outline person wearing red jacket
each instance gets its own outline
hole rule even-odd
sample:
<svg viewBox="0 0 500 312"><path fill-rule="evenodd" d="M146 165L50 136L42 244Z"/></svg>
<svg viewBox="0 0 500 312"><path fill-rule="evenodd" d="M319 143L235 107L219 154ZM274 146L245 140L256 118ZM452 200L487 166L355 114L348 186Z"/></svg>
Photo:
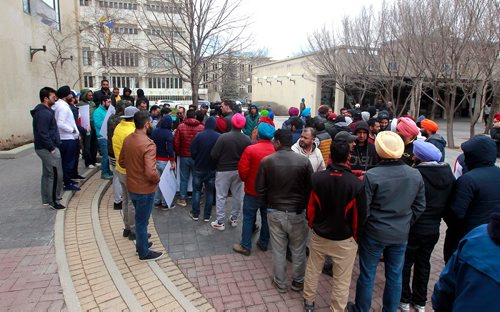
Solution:
<svg viewBox="0 0 500 312"><path fill-rule="evenodd" d="M258 137L259 139L257 143L249 146L245 149L238 164L238 169L239 177L245 183L244 191L245 193L243 201L243 220L242 237L241 242L233 245L233 250L244 255L249 256L251 252L252 244L251 240L256 220L257 211L260 210L261 220L261 225L260 236L256 246L262 251L266 251L270 239L267 218L267 209L263 201L257 195L255 188L255 181L261 160L275 151L271 140L274 136L275 128L273 121L268 117L261 117L258 129Z"/></svg>
<svg viewBox="0 0 500 312"><path fill-rule="evenodd" d="M186 119L177 128L174 137L174 149L176 154L180 159L179 163L180 173L180 197L177 201L178 206L187 207L187 195L189 176L193 171L194 165L194 161L191 157L190 146L196 134L204 130L204 125L197 120L195 110L187 110Z"/></svg>

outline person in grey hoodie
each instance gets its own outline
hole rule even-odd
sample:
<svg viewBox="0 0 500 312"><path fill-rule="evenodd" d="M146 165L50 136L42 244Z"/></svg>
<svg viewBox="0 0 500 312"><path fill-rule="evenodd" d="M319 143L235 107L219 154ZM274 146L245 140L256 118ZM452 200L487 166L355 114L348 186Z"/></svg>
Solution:
<svg viewBox="0 0 500 312"><path fill-rule="evenodd" d="M367 171L364 177L367 198L368 216L358 242L359 251L360 274L357 281L355 307L357 311L366 312L370 311L374 282L376 271L381 255L384 254L385 286L383 300L383 311L396 311L400 301L402 286L402 273L404 258L410 227L425 210L425 191L424 182L419 171L408 166L401 160L404 149L404 143L399 135L389 130L379 133L375 141L375 149L382 160L378 166Z"/></svg>

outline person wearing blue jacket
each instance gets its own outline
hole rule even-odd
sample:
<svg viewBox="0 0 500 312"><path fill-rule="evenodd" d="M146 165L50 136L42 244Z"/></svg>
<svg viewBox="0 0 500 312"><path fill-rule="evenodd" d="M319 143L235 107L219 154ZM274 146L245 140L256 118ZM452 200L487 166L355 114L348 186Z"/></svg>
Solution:
<svg viewBox="0 0 500 312"><path fill-rule="evenodd" d="M435 312L448 311L492 311L498 308L498 296L500 292L500 250L500 213L495 213L491 215L489 224L480 225L467 234L461 241L457 250L448 262L435 285L432 297L432 305Z"/></svg>
<svg viewBox="0 0 500 312"><path fill-rule="evenodd" d="M152 139L155 143L157 148L156 159L156 164L159 176L161 177L169 161L170 163L170 170L175 170L176 166L173 144L173 136L172 131L173 121L170 115L167 114L161 117L152 133ZM154 200L154 205L157 207L164 207L161 209L169 209L169 207L165 200L159 187L158 186ZM171 203L170 210L176 207Z"/></svg>
<svg viewBox="0 0 500 312"><path fill-rule="evenodd" d="M459 242L466 234L479 225L488 223L490 220L490 215L495 212L500 213L500 194L498 185L500 180L500 168L495 166L496 156L496 144L491 138L485 135L477 135L460 145L465 155L465 162L469 171L465 174L458 178L451 206L451 213L447 221L450 231L447 231L444 254L445 261L447 262L457 247Z"/></svg>
<svg viewBox="0 0 500 312"><path fill-rule="evenodd" d="M61 143L59 132L55 117L55 113L51 108L55 103L57 99L55 90L49 87L45 87L40 90L39 95L41 103L37 105L34 109L30 111L33 118L33 123L34 145L36 154L40 157L42 164L41 193L42 201L43 205L48 205L54 209L64 209L65 207L59 203L59 198L61 198L61 194L63 182L63 174L61 158L61 154L59 150Z"/></svg>
<svg viewBox="0 0 500 312"><path fill-rule="evenodd" d="M214 117L210 117L206 120L204 130L196 135L190 146L191 157L194 161L192 205L192 210L190 213L191 218L195 221L199 219L200 209L201 191L203 186L205 186L205 195L206 197L204 211L204 221L209 222L211 215L212 205L214 201L215 179L215 163L211 157L211 153L212 149L220 135L219 133L215 131L216 125L216 120Z"/></svg>
<svg viewBox="0 0 500 312"><path fill-rule="evenodd" d="M108 150L107 137L102 136L100 132L105 119L106 114L108 109L111 104L111 100L109 96L103 96L102 101L99 106L94 112L92 117L94 121L94 125L99 149L102 156L101 167L101 178L109 180L113 179L113 172L110 170L108 154Z"/></svg>

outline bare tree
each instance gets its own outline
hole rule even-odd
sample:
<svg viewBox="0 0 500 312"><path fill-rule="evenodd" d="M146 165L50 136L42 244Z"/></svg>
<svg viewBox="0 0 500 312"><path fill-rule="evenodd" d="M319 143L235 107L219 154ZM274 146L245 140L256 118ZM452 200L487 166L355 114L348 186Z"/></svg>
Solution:
<svg viewBox="0 0 500 312"><path fill-rule="evenodd" d="M68 61L72 61L74 57L71 53L75 50L71 47L74 43L75 34L74 31L66 31L64 36L58 31L53 28L49 28L47 35L48 51L50 56L49 65L55 80L56 87L59 87L60 81L60 75L61 71L65 70L63 65ZM77 67L74 63L71 70L77 70ZM75 85L78 81L78 80L72 84Z"/></svg>
<svg viewBox="0 0 500 312"><path fill-rule="evenodd" d="M213 70L207 66L203 67L203 63L210 63L220 57L232 53L236 53L245 49L249 43L248 38L245 34L248 23L248 18L239 15L238 10L242 0L233 1L225 0L197 0L163 1L159 0L153 3L146 3L141 6L136 18L140 26L147 34L148 46L153 46L157 56L165 60L182 80L190 84L192 92L192 101L196 106L198 102L198 92L203 76L208 74Z"/></svg>

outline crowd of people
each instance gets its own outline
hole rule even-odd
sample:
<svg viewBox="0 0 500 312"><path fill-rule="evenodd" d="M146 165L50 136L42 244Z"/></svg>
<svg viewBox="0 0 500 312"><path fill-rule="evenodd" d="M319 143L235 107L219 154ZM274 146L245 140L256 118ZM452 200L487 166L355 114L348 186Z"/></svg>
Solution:
<svg viewBox="0 0 500 312"><path fill-rule="evenodd" d="M40 103L32 110L35 151L42 161L42 203L56 209L65 209L60 203L61 190L78 191L78 160L81 153L87 167L101 166L101 178L113 180L114 209L122 211L124 225L123 236L135 242L140 261L158 260L163 253L152 250L147 227L153 206L164 210L188 206L190 186L192 190L192 202L188 214L193 221L204 220L215 230L224 231L227 225L235 227L242 222L241 242L233 244L233 251L248 256L252 251L252 236L259 231L256 247L265 253L271 245L274 274L272 282L279 292L303 291L305 311L314 311L319 277L322 272L333 276L330 307L332 311L370 311L376 270L381 258L384 263L385 280L383 311L410 311L410 304L418 311L425 311L432 253L440 235L441 219L447 224L443 258L447 264L435 288L432 299L434 310L441 311L494 306L495 297L482 299L481 286L499 294L499 273L500 168L495 166L500 126L500 114L495 115L491 136L477 135L461 145L462 153L453 169L444 161L446 143L436 122L422 116L415 120L410 116L395 117L386 106L370 106L363 110L360 105L334 113L329 106L321 105L314 116L305 103L289 109L289 118L276 130L272 109L251 103L246 116L235 111L235 102L223 100L219 109L211 112L207 104L174 110L167 106L151 105L140 89L136 103L127 87L121 96L117 88L110 92L108 80L102 80L100 91L82 90L79 96L66 85L57 90L47 87L40 89ZM157 184L166 170L178 170L180 178L178 198L175 203L167 201ZM355 302L347 302L355 258L358 254L360 273L357 281ZM287 258L292 262L292 281L288 283ZM226 216L226 201L232 196L230 214ZM101 164L97 163L97 151L101 154Z"/></svg>

